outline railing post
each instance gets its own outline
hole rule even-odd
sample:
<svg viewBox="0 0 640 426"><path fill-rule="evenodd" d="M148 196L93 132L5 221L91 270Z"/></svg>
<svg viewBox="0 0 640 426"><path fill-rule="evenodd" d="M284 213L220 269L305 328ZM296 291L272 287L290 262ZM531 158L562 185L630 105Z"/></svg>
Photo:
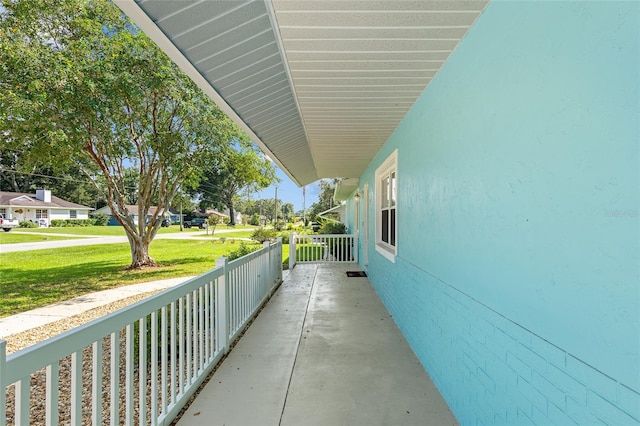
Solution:
<svg viewBox="0 0 640 426"><path fill-rule="evenodd" d="M282 251L282 237L278 237L276 241L279 247L278 248L280 255L276 254L276 259L279 259L276 266L276 272L274 275L274 281L273 285L275 286L276 283L278 283L282 282L282 259L281 255Z"/></svg>
<svg viewBox="0 0 640 426"><path fill-rule="evenodd" d="M6 426L6 388L8 384L6 382L6 341L0 339L0 426Z"/></svg>
<svg viewBox="0 0 640 426"><path fill-rule="evenodd" d="M267 284L272 287L272 282L274 275L272 269L271 242L266 240L263 244L263 248L266 249L267 255L267 260L266 271L263 271L263 281L269 283ZM269 292L270 288L269 286Z"/></svg>
<svg viewBox="0 0 640 426"><path fill-rule="evenodd" d="M216 268L223 267L223 273L219 279L217 288L216 303L217 328L218 342L218 350L227 353L229 348L229 304L227 286L228 281L227 272L227 259L225 256L216 259Z"/></svg>
<svg viewBox="0 0 640 426"><path fill-rule="evenodd" d="M289 267L290 272L294 267L296 263L296 235L297 234L294 233L290 234L289 245L289 261L288 259Z"/></svg>
<svg viewBox="0 0 640 426"><path fill-rule="evenodd" d="M353 252L354 250L353 256L354 262L357 263L359 262L359 246L360 240L359 236L360 232L361 231L357 230L354 237L353 244Z"/></svg>

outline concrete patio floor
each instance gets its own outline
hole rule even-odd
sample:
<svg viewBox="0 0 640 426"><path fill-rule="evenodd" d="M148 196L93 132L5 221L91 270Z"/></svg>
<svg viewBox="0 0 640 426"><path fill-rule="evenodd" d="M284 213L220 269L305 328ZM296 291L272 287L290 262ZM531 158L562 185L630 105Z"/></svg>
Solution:
<svg viewBox="0 0 640 426"><path fill-rule="evenodd" d="M419 362L366 278L348 278L345 271L360 269L354 264L297 265L179 421L180 426L211 425L440 425L455 425L457 421Z"/></svg>

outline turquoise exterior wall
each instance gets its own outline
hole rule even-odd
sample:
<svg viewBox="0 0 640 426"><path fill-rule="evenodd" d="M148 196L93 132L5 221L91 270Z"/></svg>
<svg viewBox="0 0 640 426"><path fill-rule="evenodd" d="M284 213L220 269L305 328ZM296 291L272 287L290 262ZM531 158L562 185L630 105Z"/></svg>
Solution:
<svg viewBox="0 0 640 426"><path fill-rule="evenodd" d="M360 190L369 182L369 264L365 266L375 288L462 424L640 424L640 2L492 2L360 178ZM375 251L375 170L395 148L398 152L398 255L394 264Z"/></svg>

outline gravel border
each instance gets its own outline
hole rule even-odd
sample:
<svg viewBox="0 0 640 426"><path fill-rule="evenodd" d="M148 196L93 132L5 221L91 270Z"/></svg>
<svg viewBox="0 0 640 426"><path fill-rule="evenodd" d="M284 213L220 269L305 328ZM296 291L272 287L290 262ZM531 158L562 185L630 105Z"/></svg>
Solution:
<svg viewBox="0 0 640 426"><path fill-rule="evenodd" d="M159 289L119 300L64 319L8 336L3 339L7 341L7 354L13 353L118 310L165 290ZM71 364L70 355L59 361L59 425L70 425L70 384ZM31 424L45 424L45 393L46 377L44 369L31 375ZM103 341L103 374L102 391L103 395L102 424L109 425L110 396L109 392L110 358L110 339L106 337ZM83 350L83 380L83 395L89 396L91 392L92 351L89 346ZM171 423L171 426L176 425L219 367L228 354L225 354ZM6 390L7 404L7 426L14 426L14 386L10 385ZM235 342L230 345L229 352L233 349L274 295L281 282L244 328ZM91 424L91 409L90 404L83 403L82 424ZM125 416L124 409L124 389L121 387L119 423L123 424ZM134 422L138 425L138 391L136 386L134 397ZM147 370L147 399L150 404L151 378ZM124 359L124 335L120 337L120 359ZM134 382L138 384L138 373L137 368L134 374ZM124 382L124 369L121 370L120 384ZM147 413L147 424L149 424L149 413Z"/></svg>
<svg viewBox="0 0 640 426"><path fill-rule="evenodd" d="M164 290L157 290L136 295L107 304L64 319L8 336L3 339L7 341L7 354L13 353L118 310L158 293ZM30 423L38 425L45 424L45 390L46 378L45 369L32 373L30 383ZM70 355L59 361L59 402L58 406L59 424L64 425L70 424L70 410L71 364ZM103 424L109 424L109 408L110 404L109 383L110 366L109 362L111 349L109 338L105 338L103 342L104 355L103 360L103 379L102 383L103 403L102 412ZM91 395L91 370L92 356L91 347L83 349L83 395ZM6 390L7 404L7 417L6 421L8 426L15 424L14 413L14 385L9 385ZM83 402L83 417L82 424L91 424L91 407ZM124 392L121 388L120 423L124 420ZM124 352L124 339L121 339L120 356L123 360ZM135 395L136 402L133 407L137 410L138 391ZM124 369L120 378L120 383L124 382ZM135 375L136 384L138 375L136 370ZM148 376L148 385L150 389L149 374ZM137 412L135 414L137 424Z"/></svg>

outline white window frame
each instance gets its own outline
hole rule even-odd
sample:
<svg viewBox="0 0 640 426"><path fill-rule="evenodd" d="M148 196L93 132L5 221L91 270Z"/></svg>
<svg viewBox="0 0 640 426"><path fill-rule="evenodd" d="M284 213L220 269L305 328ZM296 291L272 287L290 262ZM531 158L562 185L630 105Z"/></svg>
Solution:
<svg viewBox="0 0 640 426"><path fill-rule="evenodd" d="M375 175L376 222L376 243L375 245L376 251L392 262L395 262L398 246L398 198L397 194L398 182L398 176L397 157L398 151L396 148L376 170ZM383 213L386 211L390 213L387 216L388 232L387 241L383 241ZM395 217L395 221L391 220Z"/></svg>
<svg viewBox="0 0 640 426"><path fill-rule="evenodd" d="M35 212L35 218L38 219L48 219L48 210L46 209L36 209Z"/></svg>
<svg viewBox="0 0 640 426"><path fill-rule="evenodd" d="M69 210L69 218L72 219L77 219L77 210Z"/></svg>
<svg viewBox="0 0 640 426"><path fill-rule="evenodd" d="M7 211L6 213L6 208L0 208L0 214L5 215L6 218Z"/></svg>

